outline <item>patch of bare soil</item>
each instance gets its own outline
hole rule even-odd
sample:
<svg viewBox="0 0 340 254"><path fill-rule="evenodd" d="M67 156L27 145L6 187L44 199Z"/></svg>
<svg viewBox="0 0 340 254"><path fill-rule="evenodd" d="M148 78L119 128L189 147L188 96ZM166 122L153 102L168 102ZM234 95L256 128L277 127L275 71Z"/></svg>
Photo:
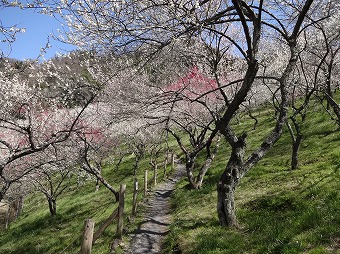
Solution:
<svg viewBox="0 0 340 254"><path fill-rule="evenodd" d="M174 190L176 184L185 173L185 167L177 162L174 174L163 182L158 184L153 191L146 205L147 207L144 216L144 220L139 225L135 232L131 234L131 239L129 248L124 252L127 254L155 254L161 253L162 243L164 236L168 233L171 222L170 200L171 194Z"/></svg>

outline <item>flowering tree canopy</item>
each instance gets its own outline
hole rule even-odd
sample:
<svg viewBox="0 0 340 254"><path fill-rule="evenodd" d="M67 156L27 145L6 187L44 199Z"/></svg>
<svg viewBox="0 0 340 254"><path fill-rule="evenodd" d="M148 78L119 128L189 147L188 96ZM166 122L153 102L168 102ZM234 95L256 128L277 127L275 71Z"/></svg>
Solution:
<svg viewBox="0 0 340 254"><path fill-rule="evenodd" d="M63 100L62 96L55 95L50 98L46 97L46 87L41 87L37 84L41 75L39 71L26 75L25 71L29 69L36 68L34 63L27 66L24 70L20 70L10 62L5 60L4 64L1 69L1 75L0 86L1 94L0 125L0 170L1 180L0 201L10 187L20 183L23 178L43 165L51 163L52 158L48 156L48 151L69 139L75 131L80 131L82 128L80 119L86 108L93 100L95 96L92 95L84 99L84 105L76 108L69 109L60 104ZM63 77L64 81L71 77ZM35 85L32 85L32 80L36 81Z"/></svg>
<svg viewBox="0 0 340 254"><path fill-rule="evenodd" d="M201 128L215 134L219 132L225 137L231 149L231 154L218 183L217 211L221 225L230 226L237 226L234 201L234 193L242 177L262 159L280 138L287 120L289 102L292 96L289 90L299 83L306 87L310 87L310 81L314 81L314 86L320 88L331 82L338 57L338 32L333 32L338 25L339 1L329 0L315 1L311 0L255 1L233 0L186 0L156 1L150 0L104 1L63 0L44 2L44 12L59 14L70 29L61 39L88 51L91 56L85 61L86 75L77 78L76 87L96 87L101 93L99 100L102 109L108 113L103 119L112 128L128 123L134 122L133 128L124 127L133 131L139 123L153 125L160 122L170 129L170 121L182 127L193 123L202 116L200 120ZM259 104L268 100L271 97L275 120L272 130L259 140L257 148L249 151L247 145L247 132L240 133L232 124L237 114L248 106ZM32 147L37 147L27 125L28 119L33 119L32 109L20 102L19 111L30 115L19 120L15 118L10 122L4 123L14 125L27 124L21 130ZM310 55L317 55L316 62L307 75L295 75L313 61L308 61ZM51 76L66 92L69 84L62 76ZM56 142L63 132L59 132L46 140ZM9 140L5 140L1 143L5 150L10 150ZM324 52L316 50L321 43L327 46ZM81 96L88 98L92 93L85 93ZM118 119L122 122L116 125L111 124ZM326 91L327 98L331 98L330 92ZM11 104L7 112L13 112ZM44 84L47 79L42 79L40 83ZM11 85L4 79L4 85ZM66 105L70 109L76 105ZM72 127L72 131L76 126L77 120ZM9 93L8 97L17 96ZM73 75L66 71L67 76ZM177 62L179 67L175 68Z"/></svg>
<svg viewBox="0 0 340 254"><path fill-rule="evenodd" d="M214 118L216 129L225 136L232 150L227 166L218 183L218 212L220 224L230 226L237 226L234 208L234 192L241 179L271 148L280 137L287 118L289 95L289 89L294 81L294 75L299 57L305 50L303 38L317 24L332 17L336 17L337 2L328 0L318 1L309 0L303 1L254 1L232 0L228 1L214 0L187 0L155 1L148 0L136 1L91 1L86 4L81 1L65 1L60 5L66 23L73 29L65 38L82 47L104 53L112 51L121 54L137 51L144 56L140 58L144 63L163 50L171 49L176 44L185 41L189 44L197 41L204 42L198 44L202 50L199 54L209 68L210 75L214 78L225 107ZM266 100L269 96L273 96L276 115L276 122L272 130L262 141L261 145L249 154L245 154L247 133L237 133L230 124L246 101L257 98L253 94L264 95L262 100ZM202 104L199 95L194 101ZM191 97L193 93L182 94ZM231 75L233 71L238 74Z"/></svg>

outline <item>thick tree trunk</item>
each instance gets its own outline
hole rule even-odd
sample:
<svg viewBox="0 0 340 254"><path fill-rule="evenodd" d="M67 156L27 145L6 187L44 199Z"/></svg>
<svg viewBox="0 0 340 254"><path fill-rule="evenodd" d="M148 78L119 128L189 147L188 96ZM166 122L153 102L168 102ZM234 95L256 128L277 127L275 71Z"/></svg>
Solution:
<svg viewBox="0 0 340 254"><path fill-rule="evenodd" d="M235 202L234 198L235 190L239 180L237 165L236 167L237 162L235 161L231 158L225 171L222 175L218 183L217 188L217 209L219 221L221 226L232 227L238 227L238 224L235 211Z"/></svg>
<svg viewBox="0 0 340 254"><path fill-rule="evenodd" d="M196 185L195 178L193 174L194 164L196 158L191 158L190 156L186 156L186 169L187 177L189 182L190 188L195 189L196 189Z"/></svg>
<svg viewBox="0 0 340 254"><path fill-rule="evenodd" d="M231 227L237 227L237 222L235 212L234 192L236 187L239 183L240 179L272 148L275 143L282 135L282 130L287 118L288 94L287 88L290 81L290 75L294 70L298 57L297 39L305 17L314 0L307 0L303 5L292 32L290 36L286 38L290 49L290 58L279 80L280 86L281 102L277 110L278 116L275 126L273 130L256 150L244 161L244 155L246 144L246 134L236 137L229 125L231 120L234 116L239 107L246 97L253 83L258 70L258 63L255 58L260 40L261 17L258 19L253 19L253 30L254 37L252 42L253 46L252 48L250 36L247 25L244 30L245 34L248 38L248 68L245 74L242 85L236 94L233 100L228 104L228 108L224 113L222 118L219 119L216 125L219 130L226 138L232 149L231 155L226 168L221 177L217 186L218 196L217 208L219 220L221 225ZM233 0L232 2L241 19L245 19L244 14L239 5L239 1Z"/></svg>
<svg viewBox="0 0 340 254"><path fill-rule="evenodd" d="M301 134L297 134L297 136L292 145L292 151L291 166L291 170L296 170L298 167L298 154L300 146L302 140L302 136Z"/></svg>
<svg viewBox="0 0 340 254"><path fill-rule="evenodd" d="M217 188L218 199L217 204L217 209L219 221L221 226L230 227L238 227L235 211L234 191L235 191L233 186L231 185L226 184L222 182L219 182Z"/></svg>
<svg viewBox="0 0 340 254"><path fill-rule="evenodd" d="M53 198L46 198L48 199L49 209L51 216L55 216L56 214L57 207L56 204L56 200Z"/></svg>
<svg viewBox="0 0 340 254"><path fill-rule="evenodd" d="M241 174L244 170L243 165L244 167L243 161L246 145L246 139L247 135L243 134L242 136L238 137L230 135L228 139L232 147L232 151L226 168L221 176L217 185L217 209L219 221L221 226L232 227L238 227L238 223L236 218L235 207L235 202L234 197L235 189L240 182ZM227 136L232 133L230 129L226 129L223 135Z"/></svg>

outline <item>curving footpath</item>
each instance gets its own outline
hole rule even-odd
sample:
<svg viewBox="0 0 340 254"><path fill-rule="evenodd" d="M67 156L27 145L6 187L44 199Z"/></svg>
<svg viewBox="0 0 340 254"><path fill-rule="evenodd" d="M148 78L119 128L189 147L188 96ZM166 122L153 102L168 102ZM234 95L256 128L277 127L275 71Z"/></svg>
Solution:
<svg viewBox="0 0 340 254"><path fill-rule="evenodd" d="M151 195L146 205L146 210L144 220L140 223L138 228L131 236L130 247L124 252L127 254L157 254L161 253L162 241L164 237L168 232L171 223L170 204L170 197L175 188L176 183L185 175L185 167L177 162L176 163L176 169L173 175L164 181L158 184Z"/></svg>

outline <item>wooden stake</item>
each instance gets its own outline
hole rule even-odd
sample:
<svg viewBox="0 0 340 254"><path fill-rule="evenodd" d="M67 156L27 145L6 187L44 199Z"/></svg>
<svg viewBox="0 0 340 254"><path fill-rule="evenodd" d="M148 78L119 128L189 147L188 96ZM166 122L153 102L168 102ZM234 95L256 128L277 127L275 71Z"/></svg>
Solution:
<svg viewBox="0 0 340 254"><path fill-rule="evenodd" d="M119 197L118 217L118 219L116 235L118 239L120 239L122 238L123 230L124 212L124 202L125 196L126 184L121 184L120 188Z"/></svg>
<svg viewBox="0 0 340 254"><path fill-rule="evenodd" d="M166 175L167 171L166 173L168 161L168 159L166 155L164 162L164 167L163 176L164 180L166 177Z"/></svg>
<svg viewBox="0 0 340 254"><path fill-rule="evenodd" d="M155 161L154 170L154 179L153 177L154 182L154 186L158 185L157 184L157 164Z"/></svg>
<svg viewBox="0 0 340 254"><path fill-rule="evenodd" d="M93 234L95 222L91 219L87 219L86 221L85 219L84 227L82 243L81 247L80 254L91 254L92 244L93 238Z"/></svg>
<svg viewBox="0 0 340 254"><path fill-rule="evenodd" d="M175 166L174 163L175 165L174 160L175 156L173 152L171 156L171 170L173 173Z"/></svg>
<svg viewBox="0 0 340 254"><path fill-rule="evenodd" d="M137 206L137 202L138 186L138 181L136 177L134 180L134 185L133 200L132 215L135 215L136 214Z"/></svg>
<svg viewBox="0 0 340 254"><path fill-rule="evenodd" d="M146 198L147 194L147 186L148 176L148 172L149 171L145 170L144 179L144 195Z"/></svg>

